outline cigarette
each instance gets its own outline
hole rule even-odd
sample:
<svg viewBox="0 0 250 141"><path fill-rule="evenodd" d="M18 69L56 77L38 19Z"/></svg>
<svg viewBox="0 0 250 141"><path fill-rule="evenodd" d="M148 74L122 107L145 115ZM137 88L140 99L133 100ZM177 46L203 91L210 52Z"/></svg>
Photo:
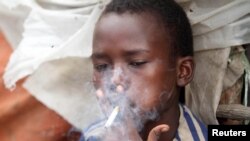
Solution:
<svg viewBox="0 0 250 141"><path fill-rule="evenodd" d="M114 121L118 114L119 110L119 106L116 106L109 117L106 123L105 122L105 127L110 127Z"/></svg>

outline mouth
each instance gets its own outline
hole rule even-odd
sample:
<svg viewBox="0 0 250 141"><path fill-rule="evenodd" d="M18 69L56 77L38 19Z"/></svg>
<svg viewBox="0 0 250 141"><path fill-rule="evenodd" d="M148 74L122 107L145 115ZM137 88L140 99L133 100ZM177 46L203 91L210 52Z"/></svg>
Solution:
<svg viewBox="0 0 250 141"><path fill-rule="evenodd" d="M107 128L114 126L127 120L126 118L128 118L134 122L134 124L138 130L141 130L145 122L150 121L148 120L153 120L157 119L158 115L156 108L150 109L143 109L143 108L139 106L141 105L129 97L128 91L125 91L124 87L121 85L116 85L118 86L113 86L108 89L104 89L106 95L105 95L107 100L110 105L110 109L108 113L106 113L107 117L104 127Z"/></svg>

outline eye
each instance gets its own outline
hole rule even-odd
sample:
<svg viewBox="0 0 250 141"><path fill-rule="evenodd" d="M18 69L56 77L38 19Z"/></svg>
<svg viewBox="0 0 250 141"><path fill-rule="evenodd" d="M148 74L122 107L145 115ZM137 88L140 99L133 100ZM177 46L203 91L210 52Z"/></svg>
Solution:
<svg viewBox="0 0 250 141"><path fill-rule="evenodd" d="M135 62L131 62L129 65L133 67L140 67L147 63L146 61L133 61Z"/></svg>
<svg viewBox="0 0 250 141"><path fill-rule="evenodd" d="M108 64L97 64L99 65L94 65L94 69L99 72L105 71L108 67Z"/></svg>

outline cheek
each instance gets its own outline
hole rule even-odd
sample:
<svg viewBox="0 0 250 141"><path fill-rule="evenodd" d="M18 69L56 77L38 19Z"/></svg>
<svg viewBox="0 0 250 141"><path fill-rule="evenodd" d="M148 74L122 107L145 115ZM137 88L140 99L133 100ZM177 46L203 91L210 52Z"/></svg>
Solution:
<svg viewBox="0 0 250 141"><path fill-rule="evenodd" d="M132 83L129 94L130 99L138 106L143 109L148 110L160 106L162 102L167 102L171 94L170 93L175 85L175 80L174 82L175 74L176 73L169 71L164 71L167 70L162 67L162 66L158 67L156 66L152 66L154 67L144 69L143 71L135 75L133 75L132 79ZM154 69L154 68L158 68L159 69Z"/></svg>
<svg viewBox="0 0 250 141"><path fill-rule="evenodd" d="M161 95L160 89L158 89L154 87L151 86L152 84L145 82L147 81L143 81L139 83L141 84L136 85L130 89L132 91L130 92L129 93L129 97L135 104L137 106L142 109L147 110L149 110L157 106L159 102Z"/></svg>
<svg viewBox="0 0 250 141"><path fill-rule="evenodd" d="M158 82L161 80L157 81L154 76L149 73L142 73L132 77L132 84L129 90L129 96L131 100L135 102L134 103L140 107L146 108L150 108L156 106L158 101L159 101L162 89L163 89L163 84Z"/></svg>
<svg viewBox="0 0 250 141"><path fill-rule="evenodd" d="M103 84L104 86L104 74L103 74L99 72L95 72L94 71L93 76L92 80L93 78L93 83L95 88L98 89L102 87Z"/></svg>

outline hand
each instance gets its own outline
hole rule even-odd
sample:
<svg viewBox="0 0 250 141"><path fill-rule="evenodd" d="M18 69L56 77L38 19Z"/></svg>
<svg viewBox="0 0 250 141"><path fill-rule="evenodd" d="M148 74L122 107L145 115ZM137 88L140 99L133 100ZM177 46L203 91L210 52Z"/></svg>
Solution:
<svg viewBox="0 0 250 141"><path fill-rule="evenodd" d="M127 136L125 138L121 136L121 132L117 132L119 131L119 129L118 127L115 131L114 129L111 135L113 136L108 135L105 139L105 141L115 141L119 140L126 141L124 140L135 141L142 141L142 140L139 135L137 131L135 130L134 129L132 133L131 130L132 129L126 129L131 131L127 131L129 132L129 135L125 135ZM153 128L150 132L148 136L147 141L157 141L159 140L162 133L167 133L165 132L169 131L169 126L165 124L161 124L163 125L159 125Z"/></svg>
<svg viewBox="0 0 250 141"><path fill-rule="evenodd" d="M169 130L169 126L165 124L161 124L163 125L159 125L153 128L150 132L148 136L147 141L158 141L162 133L164 133L168 131Z"/></svg>

